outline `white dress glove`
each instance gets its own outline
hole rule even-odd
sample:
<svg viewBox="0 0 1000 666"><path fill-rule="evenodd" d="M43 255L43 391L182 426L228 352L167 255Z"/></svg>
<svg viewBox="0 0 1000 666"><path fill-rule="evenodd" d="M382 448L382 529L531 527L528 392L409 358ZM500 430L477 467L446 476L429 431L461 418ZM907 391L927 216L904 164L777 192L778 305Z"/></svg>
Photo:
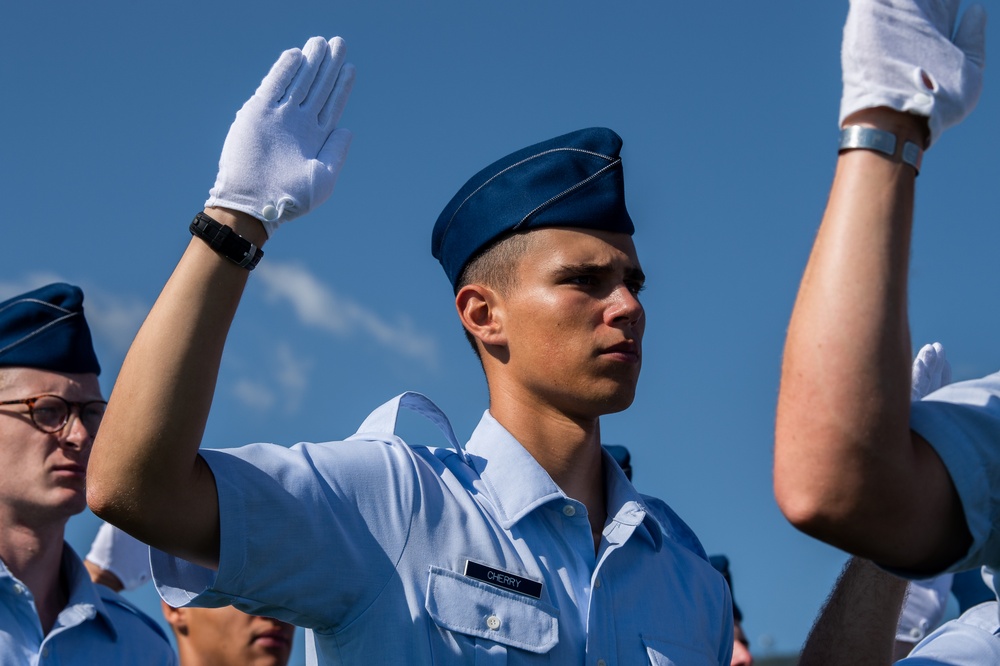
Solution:
<svg viewBox="0 0 1000 666"><path fill-rule="evenodd" d="M912 364L911 387L911 400L915 401L948 384L952 381L950 364L947 359L943 345L936 343L924 345L919 351Z"/></svg>
<svg viewBox="0 0 1000 666"><path fill-rule="evenodd" d="M982 89L985 48L986 10L978 4L969 7L955 29L960 0L852 0L844 31L842 50L843 92L840 110L840 124L854 111L880 106L928 117L930 130L929 145L947 128L958 123L974 109Z"/></svg>
<svg viewBox="0 0 1000 666"><path fill-rule="evenodd" d="M275 63L252 97L243 105L229 131L221 154L216 182L205 205L243 211L261 220L270 238L280 224L307 213L321 204L330 196L349 148L351 132L336 128L354 82L354 66L345 62L346 45L338 36L330 40L313 36L302 49L286 50Z"/></svg>
<svg viewBox="0 0 1000 666"><path fill-rule="evenodd" d="M114 574L121 582L125 590L133 590L148 582L151 577L148 546L109 524L103 522L85 559L101 568Z"/></svg>

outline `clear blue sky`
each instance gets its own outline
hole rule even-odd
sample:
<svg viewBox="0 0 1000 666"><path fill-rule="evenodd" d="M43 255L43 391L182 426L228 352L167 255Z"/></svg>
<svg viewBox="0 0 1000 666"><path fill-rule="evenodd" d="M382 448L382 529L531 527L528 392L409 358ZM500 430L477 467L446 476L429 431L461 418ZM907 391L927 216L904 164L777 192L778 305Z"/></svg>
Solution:
<svg viewBox="0 0 1000 666"><path fill-rule="evenodd" d="M5 6L0 44L1 202L7 212L0 248L0 298L57 278L82 285L103 365L102 384L109 393L127 346L190 237L186 225L206 199L229 123L279 53L315 34L343 36L360 74L343 122L356 135L332 200L318 212L280 229L252 278L227 349L205 445L224 448L254 441L319 441L348 437L372 408L406 388L425 392L450 414L460 437L469 435L486 404L485 384L454 316L448 283L429 251L430 230L440 210L468 176L516 148L582 127L605 124L623 136L627 195L648 284L645 362L637 400L630 411L605 419L604 439L631 448L638 489L665 498L695 529L709 552L725 552L732 560L736 593L753 646L786 653L798 649L845 556L794 531L777 511L771 489L772 433L783 337L800 275L821 215L835 160L840 38L847 2L457 2L119 2L17 2ZM960 379L1000 369L1000 349L995 345L998 226L998 68L987 67L986 89L975 115L932 147L920 177L911 297L914 343L942 340ZM97 526L90 514L70 522L70 542L85 552ZM322 566L336 567L336 553L315 553ZM139 600L158 616L151 592ZM414 425L417 441L434 434Z"/></svg>

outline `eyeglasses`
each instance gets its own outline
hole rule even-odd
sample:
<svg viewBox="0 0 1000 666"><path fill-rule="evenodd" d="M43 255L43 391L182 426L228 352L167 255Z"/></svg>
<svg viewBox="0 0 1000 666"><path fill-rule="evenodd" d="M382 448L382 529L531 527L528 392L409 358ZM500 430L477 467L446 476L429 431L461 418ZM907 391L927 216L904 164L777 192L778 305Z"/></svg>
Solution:
<svg viewBox="0 0 1000 666"><path fill-rule="evenodd" d="M91 436L95 436L106 411L107 402L102 400L79 402L68 401L59 396L47 394L24 399L0 402L0 405L27 404L29 415L36 428L47 433L56 433L60 431L68 424L71 413L75 409L82 424Z"/></svg>

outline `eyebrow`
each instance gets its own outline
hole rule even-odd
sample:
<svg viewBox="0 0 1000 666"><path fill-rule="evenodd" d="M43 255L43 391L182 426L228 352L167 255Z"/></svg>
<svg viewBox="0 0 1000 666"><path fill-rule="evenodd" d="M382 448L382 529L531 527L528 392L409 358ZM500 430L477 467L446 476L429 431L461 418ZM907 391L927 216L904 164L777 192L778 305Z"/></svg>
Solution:
<svg viewBox="0 0 1000 666"><path fill-rule="evenodd" d="M610 264L587 262L572 264L561 264L557 270L560 274L583 273L592 273L607 274L613 272L614 268ZM625 274L626 279L637 281L641 283L645 283L646 277L643 271L639 268L634 266L626 269Z"/></svg>

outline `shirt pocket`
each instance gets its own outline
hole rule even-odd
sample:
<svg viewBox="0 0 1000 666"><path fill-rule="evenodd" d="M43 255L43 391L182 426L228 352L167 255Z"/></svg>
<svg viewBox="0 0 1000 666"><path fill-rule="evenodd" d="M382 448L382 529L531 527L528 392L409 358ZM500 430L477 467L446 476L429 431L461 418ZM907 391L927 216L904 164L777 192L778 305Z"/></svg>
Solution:
<svg viewBox="0 0 1000 666"><path fill-rule="evenodd" d="M718 656L697 648L644 636L641 637L651 666L694 666L703 665L719 666Z"/></svg>
<svg viewBox="0 0 1000 666"><path fill-rule="evenodd" d="M558 642L558 611L547 604L529 597L498 588L440 567L431 566L424 608L438 627L450 633L454 643L451 650L457 650L466 658L475 653L475 664L548 663L547 654ZM508 654L511 647L516 651Z"/></svg>

